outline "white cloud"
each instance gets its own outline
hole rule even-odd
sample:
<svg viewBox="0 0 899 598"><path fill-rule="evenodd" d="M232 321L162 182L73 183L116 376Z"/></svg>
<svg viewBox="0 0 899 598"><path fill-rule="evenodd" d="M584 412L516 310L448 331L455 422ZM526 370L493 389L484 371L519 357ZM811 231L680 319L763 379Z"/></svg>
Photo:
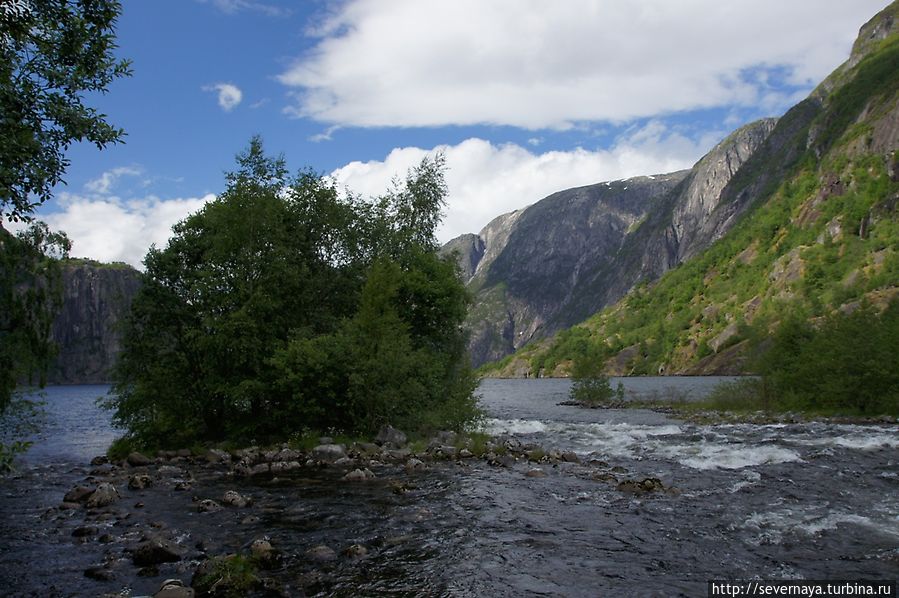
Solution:
<svg viewBox="0 0 899 598"><path fill-rule="evenodd" d="M235 108L242 100L243 95L241 90L236 85L229 83L219 83L202 87L203 91L213 91L217 92L218 105L225 111L228 112Z"/></svg>
<svg viewBox="0 0 899 598"><path fill-rule="evenodd" d="M106 194L110 193L112 189L120 178L124 176L139 176L144 173L142 168L135 166L126 166L124 167L118 167L103 173L96 179L88 181L84 186L87 191L99 194Z"/></svg>
<svg viewBox="0 0 899 598"><path fill-rule="evenodd" d="M64 210L40 216L54 230L64 231L72 241L73 245L71 253L72 257L86 257L106 262L123 261L139 268L151 244L163 247L170 236L173 225L215 198L212 194L197 198L160 199L154 196L126 201L116 197L88 197L64 194L60 203Z"/></svg>
<svg viewBox="0 0 899 598"><path fill-rule="evenodd" d="M452 146L443 145L430 149L411 147L394 149L383 161L351 162L331 174L342 185L365 196L377 196L386 190L395 175L403 176L409 168L418 164L422 158L441 150L445 153L448 169L446 174L449 190L446 216L438 234L442 243L465 232L476 232L497 215L529 205L556 191L573 187L645 174L671 172L692 166L724 133L712 133L695 140L667 128L660 122L652 121L640 128L634 128L620 137L610 149L593 151L582 149L564 152L556 151L536 154L516 144L495 145L482 139L472 138Z"/></svg>
<svg viewBox="0 0 899 598"><path fill-rule="evenodd" d="M566 128L585 121L622 121L678 111L721 106L753 106L761 102L779 111L788 106L771 94L765 71L782 73L781 79L807 91L846 58L859 26L885 4L887 0L734 0L726 2L715 0L632 0L568 0L559 3L542 0L463 0L423 2L416 0L351 0L339 5L313 33L320 37L315 47L279 76L281 82L297 91L289 114L331 124L366 127L496 124L530 128Z"/></svg>

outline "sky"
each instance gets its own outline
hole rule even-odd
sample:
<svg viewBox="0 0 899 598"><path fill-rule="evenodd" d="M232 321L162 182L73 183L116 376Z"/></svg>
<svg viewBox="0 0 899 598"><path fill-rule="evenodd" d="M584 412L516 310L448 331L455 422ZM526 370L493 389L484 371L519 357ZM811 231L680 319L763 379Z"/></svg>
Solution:
<svg viewBox="0 0 899 598"><path fill-rule="evenodd" d="M564 0L305 0L125 0L116 30L119 57L131 59L134 76L112 82L106 94L87 96L87 101L128 133L123 143L103 149L77 144L67 152L72 164L54 196L36 215L71 237L72 256L130 263L138 268L151 243L164 247L172 225L222 192L236 156L257 133L270 154L283 154L291 170L309 168L366 197L376 196L423 158L442 150L446 157L449 194L439 241L479 230L497 215L525 207L562 188L688 168L735 128L759 118L781 115L846 59L860 26L889 3L885 0Z"/></svg>

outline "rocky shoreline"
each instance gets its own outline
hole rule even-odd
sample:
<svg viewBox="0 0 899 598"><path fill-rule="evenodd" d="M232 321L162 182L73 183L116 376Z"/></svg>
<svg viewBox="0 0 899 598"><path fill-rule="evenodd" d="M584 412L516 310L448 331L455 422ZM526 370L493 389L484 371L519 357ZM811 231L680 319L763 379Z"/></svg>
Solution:
<svg viewBox="0 0 899 598"><path fill-rule="evenodd" d="M611 486L623 493L640 496L659 493L675 495L679 492L655 478L631 479L623 467L611 465L596 454L585 457L526 443L513 436L489 437L461 436L449 431L436 434L423 449L413 450L402 433L387 426L374 443L337 444L326 438L309 451L284 445L233 450L163 451L152 457L133 452L123 461L111 462L105 457L94 458L87 476L64 495L59 505L48 510L42 519L49 525L70 533L74 546L95 551L100 560L84 570L84 576L106 597L131 595L106 591L110 585L132 587L135 579L154 582L154 598L178 598L210 596L299 596L330 592L336 570L364 566L366 561L405 542L404 537L376 537L339 545L336 539L307 546L284 546L278 539L282 530L272 529L260 534L267 521L283 519L284 507L256 499L282 487L298 494L325 483L334 485L335 493L369 493L372 497L414 495L419 504L411 514L412 521L434 517L427 506L427 492L417 488L429 474L478 467L500 468L538 483L539 478L574 476Z"/></svg>

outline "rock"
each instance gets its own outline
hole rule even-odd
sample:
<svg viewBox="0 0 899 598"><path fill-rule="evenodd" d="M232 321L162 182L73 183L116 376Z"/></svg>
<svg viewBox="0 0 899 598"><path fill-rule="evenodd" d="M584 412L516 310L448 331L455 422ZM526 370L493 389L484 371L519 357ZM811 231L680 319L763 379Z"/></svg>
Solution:
<svg viewBox="0 0 899 598"><path fill-rule="evenodd" d="M99 508L111 505L120 498L116 489L111 483L101 483L94 491L87 500L86 505L89 508Z"/></svg>
<svg viewBox="0 0 899 598"><path fill-rule="evenodd" d="M407 461L405 465L405 469L407 472L420 471L426 469L425 463L420 460L416 458L412 458Z"/></svg>
<svg viewBox="0 0 899 598"><path fill-rule="evenodd" d="M305 554L306 558L312 561L319 562L329 562L337 559L337 555L335 551L326 545L318 545L306 551Z"/></svg>
<svg viewBox="0 0 899 598"><path fill-rule="evenodd" d="M355 464L355 460L351 458L347 457L343 457L333 462L334 467L350 467Z"/></svg>
<svg viewBox="0 0 899 598"><path fill-rule="evenodd" d="M181 477L185 475L185 471L181 468L176 466L170 465L162 465L156 469L156 476L158 479L171 478L176 478Z"/></svg>
<svg viewBox="0 0 899 598"><path fill-rule="evenodd" d="M354 544L343 550L343 555L349 558L354 559L362 558L367 555L368 551L366 547L360 544Z"/></svg>
<svg viewBox="0 0 899 598"><path fill-rule="evenodd" d="M222 510L223 508L220 504L210 499L205 499L199 501L197 505L197 510L202 513L212 513L217 512Z"/></svg>
<svg viewBox="0 0 899 598"><path fill-rule="evenodd" d="M207 451L205 458L206 457L207 462L212 463L229 463L231 460L231 456L228 452L218 449L211 449Z"/></svg>
<svg viewBox="0 0 899 598"><path fill-rule="evenodd" d="M180 449L176 451L176 453L177 457L182 458L188 458L192 456L192 453L190 449Z"/></svg>
<svg viewBox="0 0 899 598"><path fill-rule="evenodd" d="M81 538L97 534L97 528L92 526L81 526L74 529L72 533L73 537Z"/></svg>
<svg viewBox="0 0 899 598"><path fill-rule="evenodd" d="M269 463L260 463L250 468L249 474L252 476L259 476L269 474L271 470L271 467Z"/></svg>
<svg viewBox="0 0 899 598"><path fill-rule="evenodd" d="M443 459L456 459L457 451L456 447L448 445L439 445L434 451L435 457Z"/></svg>
<svg viewBox="0 0 899 598"><path fill-rule="evenodd" d="M542 478L547 477L547 473L541 469L531 469L525 474L527 477L538 478Z"/></svg>
<svg viewBox="0 0 899 598"><path fill-rule="evenodd" d="M407 436L401 431L396 429L389 425L383 425L379 431L375 439L375 443L385 446L400 448L404 446L407 442Z"/></svg>
<svg viewBox="0 0 899 598"><path fill-rule="evenodd" d="M108 464L109 460L107 456L103 455L99 455L94 457L90 462L90 466L98 466Z"/></svg>
<svg viewBox="0 0 899 598"><path fill-rule="evenodd" d="M459 435L452 431L439 431L434 436L429 444L431 446L455 445Z"/></svg>
<svg viewBox="0 0 899 598"><path fill-rule="evenodd" d="M150 458L146 456L141 453L135 451L129 454L126 460L128 464L135 467L140 466L144 466L152 464L153 462Z"/></svg>
<svg viewBox="0 0 899 598"><path fill-rule="evenodd" d="M148 487L152 486L153 479L150 475L146 474L136 474L138 475L131 476L128 483L128 488L132 490L137 490L144 489Z"/></svg>
<svg viewBox="0 0 899 598"><path fill-rule="evenodd" d="M343 445L335 444L322 444L315 447L312 452L313 458L320 461L332 462L347 456Z"/></svg>
<svg viewBox="0 0 899 598"><path fill-rule="evenodd" d="M244 508L250 505L252 501L250 497L242 495L235 491L230 490L225 492L222 499L222 503L226 505L238 508Z"/></svg>
<svg viewBox="0 0 899 598"><path fill-rule="evenodd" d="M561 456L561 460L565 462L574 463L580 463L580 459L577 454L572 451L563 452Z"/></svg>
<svg viewBox="0 0 899 598"><path fill-rule="evenodd" d="M300 451L288 448L285 448L278 452L275 457L276 461L287 462L299 461L302 457L302 453Z"/></svg>
<svg viewBox="0 0 899 598"><path fill-rule="evenodd" d="M398 449L394 450L390 450L386 451L387 457L392 460L397 461L403 461L411 456L411 451L407 449Z"/></svg>
<svg viewBox="0 0 899 598"><path fill-rule="evenodd" d="M375 477L375 474L366 468L367 469L356 469L346 474L342 479L349 481L364 481L376 478Z"/></svg>
<svg viewBox="0 0 899 598"><path fill-rule="evenodd" d="M144 566L157 565L162 563L179 561L182 557L179 549L172 543L166 540L159 538L150 538L139 544L134 550L132 554L132 560L135 565L140 566Z"/></svg>
<svg viewBox="0 0 899 598"><path fill-rule="evenodd" d="M108 568L104 566L94 566L87 568L84 572L84 577L98 581L110 581L115 578L113 572Z"/></svg>
<svg viewBox="0 0 899 598"><path fill-rule="evenodd" d="M282 473L293 471L299 469L301 466L298 461L291 461L287 462L277 461L271 464L270 469L271 473L276 475Z"/></svg>
<svg viewBox="0 0 899 598"><path fill-rule="evenodd" d="M619 483L617 487L618 490L624 492L628 492L639 495L644 493L655 492L660 492L666 489L660 480L656 478L647 478L641 481L631 480L626 480Z"/></svg>
<svg viewBox="0 0 899 598"><path fill-rule="evenodd" d="M469 450L466 448L464 448L459 451L458 456L459 458L464 459L469 459L474 457L473 453Z"/></svg>
<svg viewBox="0 0 899 598"><path fill-rule="evenodd" d="M85 501L94 492L93 488L81 486L76 486L68 492L65 495L63 499L64 503L79 503Z"/></svg>
<svg viewBox="0 0 899 598"><path fill-rule="evenodd" d="M364 442L355 444L355 446L359 454L366 457L377 455L381 452L381 448L377 444Z"/></svg>
<svg viewBox="0 0 899 598"><path fill-rule="evenodd" d="M245 525L249 525L257 523L261 520L259 517L255 515L248 515L248 516L244 518L241 520L241 524Z"/></svg>
<svg viewBox="0 0 899 598"><path fill-rule="evenodd" d="M250 553L255 562L262 568L267 569L271 569L276 567L280 559L280 554L276 551L267 538L262 538L253 541L250 546Z"/></svg>
<svg viewBox="0 0 899 598"><path fill-rule="evenodd" d="M183 582L178 579L171 579L164 581L157 592L153 594L152 598L195 598L195 590L189 587L185 587Z"/></svg>

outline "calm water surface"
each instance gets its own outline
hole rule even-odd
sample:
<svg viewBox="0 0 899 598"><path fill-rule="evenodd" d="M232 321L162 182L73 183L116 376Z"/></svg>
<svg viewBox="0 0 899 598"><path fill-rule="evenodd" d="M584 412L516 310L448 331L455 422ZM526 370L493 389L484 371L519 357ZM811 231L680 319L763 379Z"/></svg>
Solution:
<svg viewBox="0 0 899 598"><path fill-rule="evenodd" d="M378 483L349 486L328 470L273 482L235 481L197 474L207 496L216 497L236 485L255 499L260 522L241 526L237 521L199 517L176 492L145 497L147 508L115 531L125 538L129 529L160 515L183 532L185 546L201 538L225 551L242 549L254 538L266 534L291 557L277 576L290 587L299 587L303 551L322 542L338 550L355 542L369 546L369 557L359 562L340 560L328 569L329 582L311 588L322 595L571 596L704 596L707 578L896 579L899 575L899 429L893 425L693 425L646 410L588 410L556 405L567 396L567 380L485 380L479 388L488 414L484 430L606 461L620 479L658 478L680 493L635 496L618 491L615 485L591 479L588 467L574 464L544 465L548 477L531 479L524 474L534 466L492 467L480 462L436 467L415 478L413 487L402 495L390 491L389 481L409 479L399 468L378 469ZM163 568L158 577L135 578L128 563L111 583L84 579L83 569L111 555L123 555L127 544L76 543L70 534L76 523L48 515L68 489L87 475L89 458L103 451L114 436L107 415L92 404L106 387L58 387L47 390L47 419L37 445L22 461L19 474L4 480L0 502L0 586L14 596L91 596L124 589L135 595L152 593L165 577L190 578L190 563ZM696 397L707 391L716 380L691 378L624 379L629 394L672 392Z"/></svg>

